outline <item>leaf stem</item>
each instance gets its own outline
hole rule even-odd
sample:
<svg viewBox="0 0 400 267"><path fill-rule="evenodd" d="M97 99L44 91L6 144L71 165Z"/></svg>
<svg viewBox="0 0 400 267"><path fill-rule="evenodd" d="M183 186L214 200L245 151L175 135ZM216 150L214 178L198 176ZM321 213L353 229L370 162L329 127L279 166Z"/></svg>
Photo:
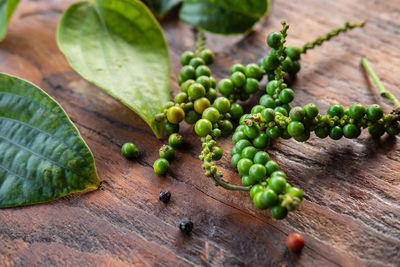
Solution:
<svg viewBox="0 0 400 267"><path fill-rule="evenodd" d="M366 58L362 58L361 61L361 63L364 68L367 72L375 84L381 96L386 98L392 101L393 104L395 109L400 108L400 102L392 93L385 89L379 78L374 71L371 66L369 62Z"/></svg>
<svg viewBox="0 0 400 267"><path fill-rule="evenodd" d="M217 186L220 186L224 188L229 190L244 191L250 191L251 187L252 186L242 186L234 185L224 180L220 175L216 174L215 174L211 176Z"/></svg>
<svg viewBox="0 0 400 267"><path fill-rule="evenodd" d="M312 42L307 42L301 49L301 53L306 54L307 50L312 49L316 46L320 46L321 45L326 41L330 40L333 37L338 35L342 32L358 27L362 27L365 25L366 21L365 20L359 23L351 23L347 21L345 22L344 26L333 30L326 34L319 37Z"/></svg>

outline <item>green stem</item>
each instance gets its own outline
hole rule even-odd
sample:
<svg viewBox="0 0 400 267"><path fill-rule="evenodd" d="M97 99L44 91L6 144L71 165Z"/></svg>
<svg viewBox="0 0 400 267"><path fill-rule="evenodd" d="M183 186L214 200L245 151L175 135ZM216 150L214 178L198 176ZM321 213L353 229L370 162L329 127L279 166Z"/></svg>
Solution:
<svg viewBox="0 0 400 267"><path fill-rule="evenodd" d="M371 66L369 62L366 58L362 58L361 61L362 65L374 82L378 89L381 96L391 100L394 105L395 109L400 108L400 102L392 93L385 89L379 78L374 71Z"/></svg>
<svg viewBox="0 0 400 267"><path fill-rule="evenodd" d="M198 55L199 55L200 52L205 49L205 47L206 39L204 30L197 28L196 39L196 49L195 54Z"/></svg>
<svg viewBox="0 0 400 267"><path fill-rule="evenodd" d="M333 30L326 34L317 38L317 39L312 42L307 42L301 49L301 53L306 54L307 50L312 49L316 46L322 45L325 41L329 40L333 37L338 35L342 32L358 27L362 27L365 25L366 21L365 20L359 23L355 23L345 22L344 26Z"/></svg>
<svg viewBox="0 0 400 267"><path fill-rule="evenodd" d="M214 180L214 181L217 186L220 186L224 188L229 190L246 191L250 191L251 187L252 186L242 186L234 185L224 180L220 175L216 174L215 174L210 177Z"/></svg>

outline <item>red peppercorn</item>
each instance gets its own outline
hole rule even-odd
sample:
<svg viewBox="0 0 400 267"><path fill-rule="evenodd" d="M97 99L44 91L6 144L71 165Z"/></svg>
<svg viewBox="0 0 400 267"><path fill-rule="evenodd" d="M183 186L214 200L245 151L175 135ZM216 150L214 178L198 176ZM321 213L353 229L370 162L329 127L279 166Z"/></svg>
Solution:
<svg viewBox="0 0 400 267"><path fill-rule="evenodd" d="M302 250L304 246L304 239L302 235L298 233L292 233L287 237L286 244L288 248L294 252L298 252Z"/></svg>

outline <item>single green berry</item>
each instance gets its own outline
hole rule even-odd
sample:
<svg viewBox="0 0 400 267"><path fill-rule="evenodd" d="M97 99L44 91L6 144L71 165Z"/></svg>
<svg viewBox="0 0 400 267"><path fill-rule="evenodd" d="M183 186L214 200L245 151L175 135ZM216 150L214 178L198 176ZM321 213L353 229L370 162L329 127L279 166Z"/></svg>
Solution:
<svg viewBox="0 0 400 267"><path fill-rule="evenodd" d="M383 111L382 107L377 104L373 104L369 106L368 107L366 111L366 112L368 119L372 121L376 121L380 119L383 115Z"/></svg>
<svg viewBox="0 0 400 267"><path fill-rule="evenodd" d="M265 189L264 188L261 184L257 184L253 186L252 187L250 190L250 197L253 199L256 194L261 191Z"/></svg>
<svg viewBox="0 0 400 267"><path fill-rule="evenodd" d="M251 113L251 114L255 114L260 113L265 109L265 107L261 105L256 105L252 108Z"/></svg>
<svg viewBox="0 0 400 267"><path fill-rule="evenodd" d="M181 69L179 77L180 76L182 80L182 82L184 82L191 79L194 80L196 78L195 71L194 67L189 65L188 65L186 66L185 66Z"/></svg>
<svg viewBox="0 0 400 267"><path fill-rule="evenodd" d="M269 108L265 108L264 111L263 109L260 115L261 121L268 123L269 122L274 121L275 115L275 113L273 109Z"/></svg>
<svg viewBox="0 0 400 267"><path fill-rule="evenodd" d="M299 136L304 133L305 129L304 125L300 122L296 121L291 121L293 122L290 122L287 128L288 133L292 136L294 137Z"/></svg>
<svg viewBox="0 0 400 267"><path fill-rule="evenodd" d="M230 108L230 102L227 98L223 97L218 97L214 102L214 107L218 109L219 112L224 114L225 113L229 112Z"/></svg>
<svg viewBox="0 0 400 267"><path fill-rule="evenodd" d="M285 173L283 171L277 170L278 171L274 171L274 172L270 174L271 179L272 177L276 177L278 176L282 177L286 179L287 177Z"/></svg>
<svg viewBox="0 0 400 267"><path fill-rule="evenodd" d="M203 65L205 65L205 63L203 59L198 57L195 57L191 59L189 63L190 67L191 66L195 69L200 66Z"/></svg>
<svg viewBox="0 0 400 267"><path fill-rule="evenodd" d="M181 147L183 143L183 139L182 135L181 135L177 133L174 133L170 135L168 139L168 142L171 147Z"/></svg>
<svg viewBox="0 0 400 267"><path fill-rule="evenodd" d="M328 108L327 113L329 115L332 117L336 116L340 118L341 117L343 116L344 110L342 106L337 104L333 105L332 105Z"/></svg>
<svg viewBox="0 0 400 267"><path fill-rule="evenodd" d="M330 131L329 127L319 127L314 130L314 131L317 137L321 138L321 139L325 138L329 135Z"/></svg>
<svg viewBox="0 0 400 267"><path fill-rule="evenodd" d="M278 49L279 48L281 44L282 36L279 32L272 32L268 35L267 40L267 45L274 49Z"/></svg>
<svg viewBox="0 0 400 267"><path fill-rule="evenodd" d="M257 64L251 63L253 64L248 64L245 69L245 75L249 78L253 78L257 80L260 80L262 77L262 72L260 68Z"/></svg>
<svg viewBox="0 0 400 267"><path fill-rule="evenodd" d="M246 175L242 177L242 185L246 186L250 186L256 184L257 182L258 181L254 178L250 176Z"/></svg>
<svg viewBox="0 0 400 267"><path fill-rule="evenodd" d="M308 119L312 119L316 117L319 113L318 107L314 104L310 103L311 104L306 104L303 108L304 111L306 116Z"/></svg>
<svg viewBox="0 0 400 267"><path fill-rule="evenodd" d="M234 64L230 69L230 73L231 75L236 72L243 72L241 73L245 74L245 67L241 64Z"/></svg>
<svg viewBox="0 0 400 267"><path fill-rule="evenodd" d="M261 194L260 199L262 207L267 207L265 208L271 207L277 204L278 202L278 195L273 190L269 189L264 189L266 190L262 190L260 194Z"/></svg>
<svg viewBox="0 0 400 267"><path fill-rule="evenodd" d="M253 139L253 145L257 148L261 149L265 149L268 145L269 140L267 134L264 133L260 133L257 137Z"/></svg>
<svg viewBox="0 0 400 267"><path fill-rule="evenodd" d="M216 79L215 78L211 76L210 78L211 82L211 88L216 88Z"/></svg>
<svg viewBox="0 0 400 267"><path fill-rule="evenodd" d="M167 160L171 160L173 159L175 155L175 151L173 147L168 145L164 145L160 148L159 153L159 154L161 158L165 158Z"/></svg>
<svg viewBox="0 0 400 267"><path fill-rule="evenodd" d="M206 96L210 101L210 103L214 103L215 99L216 101L217 95L217 91L215 89L211 88L210 88L206 94Z"/></svg>
<svg viewBox="0 0 400 267"><path fill-rule="evenodd" d="M259 83L256 79L252 78L247 78L245 83L244 90L247 94L253 94L259 90Z"/></svg>
<svg viewBox="0 0 400 267"><path fill-rule="evenodd" d="M194 109L197 113L202 114L204 110L211 106L211 104L209 100L205 97L202 97L194 101Z"/></svg>
<svg viewBox="0 0 400 267"><path fill-rule="evenodd" d="M160 158L156 160L153 165L153 168L156 174L163 175L167 172L170 166L168 160L167 160L164 158Z"/></svg>
<svg viewBox="0 0 400 267"><path fill-rule="evenodd" d="M256 153L253 159L253 162L257 164L260 164L265 165L269 160L269 156L267 152L263 151L260 151Z"/></svg>
<svg viewBox="0 0 400 267"><path fill-rule="evenodd" d="M288 116L288 112L287 111L284 107L280 106L278 106L274 109L275 113L280 113L285 116L287 117Z"/></svg>
<svg viewBox="0 0 400 267"><path fill-rule="evenodd" d="M286 192L290 195L294 197L296 197L300 199L301 201L303 198L303 194L302 190L296 187L292 187Z"/></svg>
<svg viewBox="0 0 400 267"><path fill-rule="evenodd" d="M253 202L254 204L257 209L263 210L267 208L267 205L266 207L261 199L262 198L262 194L264 190L258 192L254 195L253 200Z"/></svg>
<svg viewBox="0 0 400 267"><path fill-rule="evenodd" d="M201 119L197 121L195 125L195 131L197 135L203 137L211 133L212 129L212 124L209 120L203 119Z"/></svg>
<svg viewBox="0 0 400 267"><path fill-rule="evenodd" d="M295 107L291 109L289 113L289 116L292 121L303 121L305 114L305 113L302 107Z"/></svg>
<svg viewBox="0 0 400 267"><path fill-rule="evenodd" d="M241 155L239 154L234 154L231 159L231 165L236 168L238 163L241 158Z"/></svg>
<svg viewBox="0 0 400 267"><path fill-rule="evenodd" d="M222 131L220 129L216 128L214 128L212 132L212 135L215 137L220 137L222 135Z"/></svg>
<svg viewBox="0 0 400 267"><path fill-rule="evenodd" d="M184 103L187 99L188 97L186 93L185 92L181 92L177 94L174 98L174 102L177 103Z"/></svg>
<svg viewBox="0 0 400 267"><path fill-rule="evenodd" d="M356 138L361 134L361 130L354 124L348 123L350 124L346 124L343 128L343 134L346 138L353 139L351 138Z"/></svg>
<svg viewBox="0 0 400 267"><path fill-rule="evenodd" d="M288 210L284 207L282 207L278 205L271 208L270 212L273 218L278 219L278 220L283 219L287 216L288 212Z"/></svg>
<svg viewBox="0 0 400 267"><path fill-rule="evenodd" d="M217 146L214 146L212 150L213 155L212 159L216 161L220 160L222 158L223 154L223 152L221 148Z"/></svg>
<svg viewBox="0 0 400 267"><path fill-rule="evenodd" d="M177 124L183 120L185 116L185 113L182 108L177 106L172 106L174 107L170 107L167 111L167 119L170 123Z"/></svg>
<svg viewBox="0 0 400 267"><path fill-rule="evenodd" d="M253 178L257 181L259 181L265 178L266 176L266 170L265 166L264 166L260 164L254 164L250 167L249 172L249 176Z"/></svg>
<svg viewBox="0 0 400 267"><path fill-rule="evenodd" d="M266 133L268 137L272 139L276 139L276 138L280 137L282 130L277 126L272 126L274 127L270 127L266 129Z"/></svg>
<svg viewBox="0 0 400 267"><path fill-rule="evenodd" d="M260 130L258 126L256 125L248 126L247 124L244 129L244 132L248 138L253 139L257 137L260 133Z"/></svg>
<svg viewBox="0 0 400 267"><path fill-rule="evenodd" d="M205 119L209 120L211 123L215 123L219 120L220 114L218 110L216 108L212 107L209 107L203 111L202 118Z"/></svg>
<svg viewBox="0 0 400 267"><path fill-rule="evenodd" d="M259 105L265 106L263 107L274 109L276 106L275 102L273 98L267 94L263 95L260 99L259 103L261 104Z"/></svg>
<svg viewBox="0 0 400 267"><path fill-rule="evenodd" d="M268 174L271 174L279 169L279 168L278 164L274 161L273 160L269 160L265 165Z"/></svg>
<svg viewBox="0 0 400 267"><path fill-rule="evenodd" d="M190 112L185 113L185 122L189 124L195 124L200 118L200 114L199 114L195 111L193 110L188 111Z"/></svg>
<svg viewBox="0 0 400 267"><path fill-rule="evenodd" d="M200 56L203 60L205 63L205 64L209 65L213 63L215 58L214 54L211 50L207 49L205 49L200 52Z"/></svg>
<svg viewBox="0 0 400 267"><path fill-rule="evenodd" d="M286 189L286 180L284 177L278 176L274 176L276 177L271 177L268 181L269 188L273 190L274 191L279 194L280 193L284 193Z"/></svg>
<svg viewBox="0 0 400 267"><path fill-rule="evenodd" d="M180 62L182 66L188 65L190 61L194 56L194 53L191 51L186 51L182 53L180 57Z"/></svg>
<svg viewBox="0 0 400 267"><path fill-rule="evenodd" d="M291 74L292 72L293 74L293 68L294 66L293 61L288 55L283 62L282 65L282 69L283 71Z"/></svg>
<svg viewBox="0 0 400 267"><path fill-rule="evenodd" d="M206 76L207 77L211 76L211 70L209 69L210 68L204 65L200 65L202 66L198 66L195 70L196 77L198 78L202 76Z"/></svg>
<svg viewBox="0 0 400 267"><path fill-rule="evenodd" d="M244 148L252 145L250 141L246 139L241 139L243 140L240 140L236 143L234 147L237 148L236 154L237 153L241 153Z"/></svg>
<svg viewBox="0 0 400 267"><path fill-rule="evenodd" d="M334 140L338 140L342 138L343 134L342 128L338 126L335 126L330 129L330 131L329 136Z"/></svg>
<svg viewBox="0 0 400 267"><path fill-rule="evenodd" d="M263 67L268 71L274 71L278 66L279 68L280 63L279 58L276 54L268 54L268 55L264 57L263 62Z"/></svg>
<svg viewBox="0 0 400 267"><path fill-rule="evenodd" d="M166 122L166 124L164 126L165 131L169 134L175 133L179 132L179 124L169 123L171 122Z"/></svg>
<svg viewBox="0 0 400 267"><path fill-rule="evenodd" d="M196 79L196 83L202 84L206 91L207 92L211 87L211 81L210 77L204 76L205 75L201 76Z"/></svg>
<svg viewBox="0 0 400 267"><path fill-rule="evenodd" d="M303 133L299 135L294 137L295 140L299 142L303 142L307 141L310 137L310 131L307 129L305 129Z"/></svg>
<svg viewBox="0 0 400 267"><path fill-rule="evenodd" d="M351 105L349 109L349 116L354 119L357 120L359 120L363 118L366 112L366 108L361 104L357 103L352 105Z"/></svg>
<svg viewBox="0 0 400 267"><path fill-rule="evenodd" d="M185 93L189 90L188 89L190 86L191 85L195 83L195 81L191 79L187 80L181 85L181 88L182 92L186 92Z"/></svg>
<svg viewBox="0 0 400 267"><path fill-rule="evenodd" d="M250 159L244 158L243 158L239 160L237 164L237 168L240 175L248 175L250 167L254 164L253 163Z"/></svg>
<svg viewBox="0 0 400 267"><path fill-rule="evenodd" d="M380 125L375 125L377 126L373 125L375 126L370 126L368 127L368 131L372 137L378 137L382 136L385 132L385 128L384 127Z"/></svg>
<svg viewBox="0 0 400 267"><path fill-rule="evenodd" d="M236 87L240 88L244 86L246 82L246 75L239 71L232 74L231 73L230 79L233 85Z"/></svg>
<svg viewBox="0 0 400 267"><path fill-rule="evenodd" d="M227 96L231 95L233 93L234 89L232 81L228 79L222 79L218 84L218 90L222 95Z"/></svg>
<svg viewBox="0 0 400 267"><path fill-rule="evenodd" d="M241 105L237 103L232 103L230 109L229 113L231 114L233 120L236 121L240 119L240 118L243 114L243 109L242 105Z"/></svg>
<svg viewBox="0 0 400 267"><path fill-rule="evenodd" d="M219 123L219 127L221 130L223 135L227 135L231 134L231 133L233 130L233 125L231 121L227 120L224 120Z"/></svg>
<svg viewBox="0 0 400 267"><path fill-rule="evenodd" d="M276 92L279 86L279 82L276 80L272 80L268 82L266 88L266 92L269 94L267 95L273 96Z"/></svg>
<svg viewBox="0 0 400 267"><path fill-rule="evenodd" d="M232 141L235 145L239 140L246 139L247 139L247 137L245 133L241 131L237 131L233 134L232 139Z"/></svg>
<svg viewBox="0 0 400 267"><path fill-rule="evenodd" d="M190 85L188 89L188 93L189 97L193 99L197 99L202 97L205 96L206 92L204 86L199 83L195 83L191 85Z"/></svg>
<svg viewBox="0 0 400 267"><path fill-rule="evenodd" d="M258 149L253 146L249 146L245 147L242 151L241 156L242 158L246 158L252 160L257 152L258 152Z"/></svg>
<svg viewBox="0 0 400 267"><path fill-rule="evenodd" d="M128 159L134 159L139 157L139 151L135 144L131 142L128 142L124 144L121 149L121 152L124 157Z"/></svg>
<svg viewBox="0 0 400 267"><path fill-rule="evenodd" d="M295 60L299 60L300 58L301 53L301 49L299 47L293 46L288 46L286 47L286 51L287 57L288 55L291 59Z"/></svg>
<svg viewBox="0 0 400 267"><path fill-rule="evenodd" d="M290 103L294 98L294 93L292 89L286 88L287 89L283 89L280 93L279 96L279 100L283 103Z"/></svg>

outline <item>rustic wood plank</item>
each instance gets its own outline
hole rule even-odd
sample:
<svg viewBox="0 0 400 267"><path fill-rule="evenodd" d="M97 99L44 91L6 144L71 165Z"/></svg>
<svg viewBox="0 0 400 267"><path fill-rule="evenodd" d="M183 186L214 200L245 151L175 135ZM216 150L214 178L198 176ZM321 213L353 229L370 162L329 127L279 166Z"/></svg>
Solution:
<svg viewBox="0 0 400 267"><path fill-rule="evenodd" d="M62 105L79 129L95 155L98 171L104 183L103 190L71 196L52 203L20 208L0 210L0 266L42 265L85 266L165 265L169 266L208 265L240 266L244 265L331 266L400 266L400 152L399 137L374 141L364 132L359 139L334 141L313 138L302 145L294 141L277 141L268 151L286 173L290 182L304 190L305 200L301 210L290 214L285 221L274 221L267 214L256 210L246 192L230 192L216 187L204 177L197 155L201 152L200 142L189 126L184 128L186 145L177 154L170 173L165 177L156 176L151 167L158 154L158 147L166 140L156 140L151 131L134 113L96 87L90 84L72 70L58 49L55 40L55 31L60 14L72 1L34 1L24 0L20 5L11 21L7 37L0 45L0 70L27 79L42 87ZM367 0L341 1L280 1L274 1L270 17L264 19L256 26L255 31L246 36L224 37L208 35L208 44L216 53L216 63L210 67L218 79L226 76L230 65L236 62L248 63L256 60L266 52L265 37L268 32L279 29L280 20L285 19L290 23L289 44L301 45L347 20L357 21L367 18L368 22L364 29L353 30L310 52L302 58L302 69L292 87L296 93L294 104L316 103L323 111L332 103L348 105L357 101L365 104L378 103L390 112L390 103L380 98L359 66L361 56L368 57L387 88L400 96L400 33L400 2ZM171 49L173 93L178 93L176 80L179 69L178 54L187 49L193 49L194 42L191 28L171 17L161 22ZM305 236L306 246L301 254L293 254L286 249L284 244L287 234L295 231L301 232ZM134 162L126 161L119 153L121 144L130 140L136 142L142 152L141 158ZM221 146L226 152L220 165L227 177L236 183L240 182L229 162L230 139L220 139ZM182 236L177 227L180 218L190 216L195 224L194 233L188 237ZM173 194L171 204L165 205L157 199L159 191L167 187ZM245 104L248 110L254 99Z"/></svg>

